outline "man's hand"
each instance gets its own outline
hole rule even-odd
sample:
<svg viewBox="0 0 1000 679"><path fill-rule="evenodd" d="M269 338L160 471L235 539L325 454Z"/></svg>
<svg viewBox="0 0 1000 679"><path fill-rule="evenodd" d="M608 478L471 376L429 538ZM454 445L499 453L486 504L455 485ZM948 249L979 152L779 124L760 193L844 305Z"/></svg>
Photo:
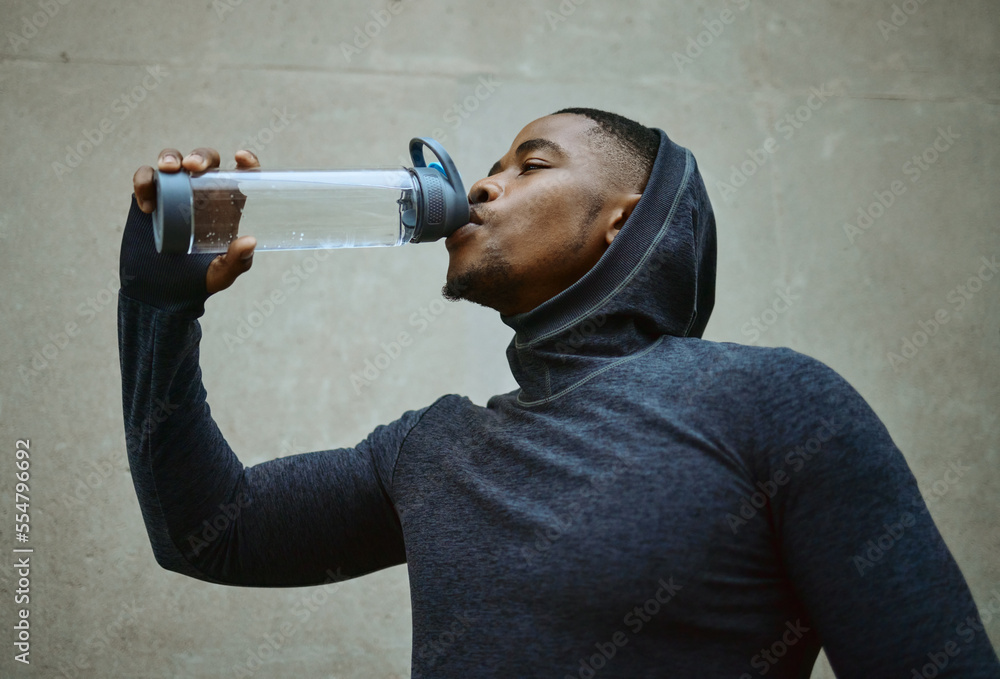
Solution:
<svg viewBox="0 0 1000 679"><path fill-rule="evenodd" d="M239 275L250 269L256 241L252 236L243 236L233 240L226 253L215 258L210 264L206 272L206 288L209 295L229 287ZM183 169L195 176L220 166L220 155L214 148L200 147L184 157L175 149L165 149L160 152L157 163L160 172L176 172ZM154 182L154 168L142 165L135 173L133 179L134 191L139 209L146 214L152 213L156 204L156 186ZM238 170L260 168L259 161L253 153L247 150L241 150L234 154Z"/></svg>

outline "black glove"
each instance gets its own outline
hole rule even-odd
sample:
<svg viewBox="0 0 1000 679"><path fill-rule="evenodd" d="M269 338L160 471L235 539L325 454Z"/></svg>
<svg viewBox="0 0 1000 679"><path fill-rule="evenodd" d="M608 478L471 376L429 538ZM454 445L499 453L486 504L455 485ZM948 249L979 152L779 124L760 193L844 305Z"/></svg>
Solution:
<svg viewBox="0 0 1000 679"><path fill-rule="evenodd" d="M188 255L184 254L166 255L156 252L153 234L152 215L140 211L134 194L132 194L130 210L123 234L120 255L120 277L121 291L125 296L169 312L197 318L204 314L204 304L209 295L206 288L206 275L208 267L217 255L213 254Z"/></svg>

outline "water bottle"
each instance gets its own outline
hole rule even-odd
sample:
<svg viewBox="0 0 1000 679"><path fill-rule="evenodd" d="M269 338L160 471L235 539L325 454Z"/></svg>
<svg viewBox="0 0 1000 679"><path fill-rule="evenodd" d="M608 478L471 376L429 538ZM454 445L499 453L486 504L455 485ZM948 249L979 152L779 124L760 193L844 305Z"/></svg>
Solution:
<svg viewBox="0 0 1000 679"><path fill-rule="evenodd" d="M418 137L410 140L409 151L414 167L324 170L212 170L193 177L184 170L172 173L155 171L157 202L152 217L156 251L167 254L224 253L233 240L244 233L257 239L256 251L388 246L437 241L469 222L469 204L461 179L450 156L435 139ZM440 163L425 164L424 146L433 152Z"/></svg>

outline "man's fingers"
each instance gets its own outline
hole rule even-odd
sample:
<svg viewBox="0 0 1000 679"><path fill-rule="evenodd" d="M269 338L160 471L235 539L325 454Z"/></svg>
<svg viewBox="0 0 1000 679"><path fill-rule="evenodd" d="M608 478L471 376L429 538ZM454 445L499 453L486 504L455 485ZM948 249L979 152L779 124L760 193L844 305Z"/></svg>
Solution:
<svg viewBox="0 0 1000 679"><path fill-rule="evenodd" d="M168 148L162 150L158 157L158 168L163 171L168 172L175 172L180 170L182 155L177 149Z"/></svg>
<svg viewBox="0 0 1000 679"><path fill-rule="evenodd" d="M133 177L134 192L136 197L136 201L141 211L148 214L154 210L156 201L155 188L153 180L153 168L149 166L142 166L135 173Z"/></svg>
<svg viewBox="0 0 1000 679"><path fill-rule="evenodd" d="M199 147L186 156L182 162L182 166L191 173L199 173L204 172L210 169L219 167L220 163L220 156L218 151L214 149L205 147Z"/></svg>
<svg viewBox="0 0 1000 679"><path fill-rule="evenodd" d="M156 187L154 181L154 168L150 166L142 166L135 173L133 177L133 185L137 203L141 211L148 214L154 211L156 203ZM179 171L181 167L181 153L175 149L168 148L161 151L157 160L157 167L160 171L171 172Z"/></svg>
<svg viewBox="0 0 1000 679"><path fill-rule="evenodd" d="M246 262L245 268L240 271L241 273L250 267L250 261L253 256L256 244L256 238L248 235L239 237L230 244L227 256L232 256L235 260Z"/></svg>
<svg viewBox="0 0 1000 679"><path fill-rule="evenodd" d="M255 154L250 151L245 149L242 149L236 152L235 157L238 169L252 169L261 167L259 161Z"/></svg>
<svg viewBox="0 0 1000 679"><path fill-rule="evenodd" d="M183 157L179 150L172 148L162 149L157 160L157 170L165 172L176 172L184 169L193 174L198 174L220 166L220 156L217 150L207 147L200 147ZM152 213L156 204L156 187L154 181L154 169L149 166L141 166L133 176L134 191L140 210L145 213ZM237 166L248 169L260 166L255 155L248 151L240 151L237 156Z"/></svg>
<svg viewBox="0 0 1000 679"><path fill-rule="evenodd" d="M206 274L206 288L209 295L227 288L235 281L237 277L251 268L256 240L253 236L243 236L231 242L227 252L211 262Z"/></svg>

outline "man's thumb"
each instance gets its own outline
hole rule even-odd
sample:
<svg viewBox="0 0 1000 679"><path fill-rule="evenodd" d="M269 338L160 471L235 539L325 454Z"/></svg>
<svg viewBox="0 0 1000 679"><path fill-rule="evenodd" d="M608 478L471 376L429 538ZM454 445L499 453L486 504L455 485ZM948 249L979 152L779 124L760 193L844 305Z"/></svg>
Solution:
<svg viewBox="0 0 1000 679"><path fill-rule="evenodd" d="M256 239L251 236L243 236L232 241L226 253L221 255L211 262L206 274L206 289L209 295L227 288L231 286L238 276L250 269L252 265Z"/></svg>

